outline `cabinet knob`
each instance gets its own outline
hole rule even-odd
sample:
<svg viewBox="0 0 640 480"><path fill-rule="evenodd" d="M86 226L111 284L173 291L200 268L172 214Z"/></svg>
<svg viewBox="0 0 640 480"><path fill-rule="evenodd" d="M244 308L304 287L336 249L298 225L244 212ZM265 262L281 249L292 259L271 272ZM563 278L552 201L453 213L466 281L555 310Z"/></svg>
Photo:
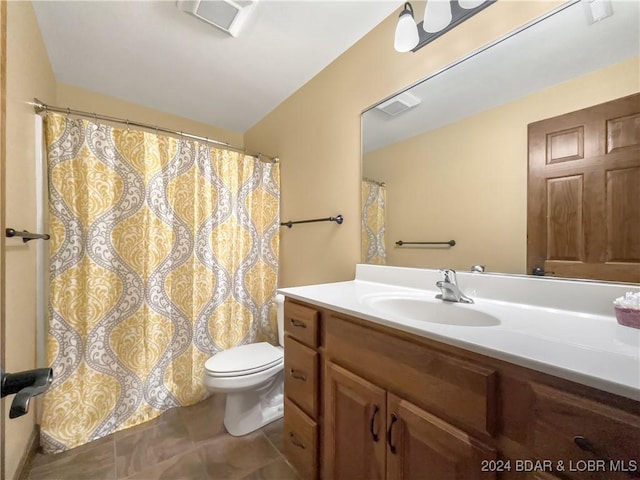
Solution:
<svg viewBox="0 0 640 480"><path fill-rule="evenodd" d="M290 440L293 445L304 450L307 447L300 441L299 441L293 432L290 432Z"/></svg>
<svg viewBox="0 0 640 480"><path fill-rule="evenodd" d="M575 436L573 440L574 440L574 442L581 450L596 454L596 451L592 444L585 437L581 436Z"/></svg>
<svg viewBox="0 0 640 480"><path fill-rule="evenodd" d="M306 323L291 318L290 321L291 325L294 327L301 328L305 328L306 330Z"/></svg>
<svg viewBox="0 0 640 480"><path fill-rule="evenodd" d="M594 446L588 439L583 436L578 435L573 438L575 444L582 450L590 453L599 459L607 462L611 462L611 459L607 456L605 452ZM640 472L636 467L634 471L628 471L627 473L630 477L634 478L638 478L640 476Z"/></svg>
<svg viewBox="0 0 640 480"><path fill-rule="evenodd" d="M303 374L292 368L290 370L290 374L293 379L301 381L306 382L306 375Z"/></svg>

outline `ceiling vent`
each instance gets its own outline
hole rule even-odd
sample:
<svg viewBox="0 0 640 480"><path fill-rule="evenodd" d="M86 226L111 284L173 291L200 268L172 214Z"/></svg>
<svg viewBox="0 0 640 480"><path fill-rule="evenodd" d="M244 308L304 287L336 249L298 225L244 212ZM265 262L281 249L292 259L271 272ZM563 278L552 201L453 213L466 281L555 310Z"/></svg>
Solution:
<svg viewBox="0 0 640 480"><path fill-rule="evenodd" d="M236 38L242 26L253 9L257 0L178 0L177 5L180 9L195 16Z"/></svg>
<svg viewBox="0 0 640 480"><path fill-rule="evenodd" d="M408 92L404 92L391 99L375 107L390 116L395 116L407 110L420 104L420 99Z"/></svg>

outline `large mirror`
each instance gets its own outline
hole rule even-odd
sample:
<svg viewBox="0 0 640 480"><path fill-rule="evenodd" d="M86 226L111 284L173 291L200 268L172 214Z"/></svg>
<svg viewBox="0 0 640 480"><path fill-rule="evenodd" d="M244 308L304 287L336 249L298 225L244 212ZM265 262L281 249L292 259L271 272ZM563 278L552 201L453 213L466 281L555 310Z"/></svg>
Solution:
<svg viewBox="0 0 640 480"><path fill-rule="evenodd" d="M435 268L446 267L467 271L474 265L486 265L486 271L519 274L527 273L527 218L528 124L633 94L640 90L640 33L639 2L613 0L613 15L595 23L590 21L584 2L567 5L500 41L364 112L362 117L363 229L362 263ZM413 245L409 242L451 242L456 244ZM635 136L640 129L640 120L635 119Z"/></svg>

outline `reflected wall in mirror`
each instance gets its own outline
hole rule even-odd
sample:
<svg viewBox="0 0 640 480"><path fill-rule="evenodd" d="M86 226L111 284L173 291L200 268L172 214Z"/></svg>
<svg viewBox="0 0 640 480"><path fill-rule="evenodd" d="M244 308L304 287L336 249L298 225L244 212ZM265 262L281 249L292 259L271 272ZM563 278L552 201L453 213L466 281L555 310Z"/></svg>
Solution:
<svg viewBox="0 0 640 480"><path fill-rule="evenodd" d="M383 231L385 256L387 265L437 268L446 267L469 271L472 265L486 265L486 272L526 274L527 236L527 126L532 123L640 92L640 3L613 0L613 16L590 24L583 2L568 5L482 51L463 60L392 98L366 111L362 116L363 148L362 177L385 183L386 196ZM396 241L413 242L448 241L454 239L456 246L396 246ZM367 235L363 217L363 262L371 248L372 235ZM395 112L404 104L409 104L420 102L393 116L383 112L389 102ZM640 169L640 144L634 148ZM632 230L636 233L640 227L635 221ZM634 134L640 137L640 126Z"/></svg>

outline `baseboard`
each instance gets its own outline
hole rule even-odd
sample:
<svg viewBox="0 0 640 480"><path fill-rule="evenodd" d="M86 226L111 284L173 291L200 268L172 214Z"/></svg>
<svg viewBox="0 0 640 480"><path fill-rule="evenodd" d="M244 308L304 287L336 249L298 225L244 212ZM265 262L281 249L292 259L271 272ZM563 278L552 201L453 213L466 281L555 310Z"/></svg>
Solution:
<svg viewBox="0 0 640 480"><path fill-rule="evenodd" d="M26 480L28 476L34 459L38 450L40 437L40 426L35 424L26 449L16 469L16 480Z"/></svg>

